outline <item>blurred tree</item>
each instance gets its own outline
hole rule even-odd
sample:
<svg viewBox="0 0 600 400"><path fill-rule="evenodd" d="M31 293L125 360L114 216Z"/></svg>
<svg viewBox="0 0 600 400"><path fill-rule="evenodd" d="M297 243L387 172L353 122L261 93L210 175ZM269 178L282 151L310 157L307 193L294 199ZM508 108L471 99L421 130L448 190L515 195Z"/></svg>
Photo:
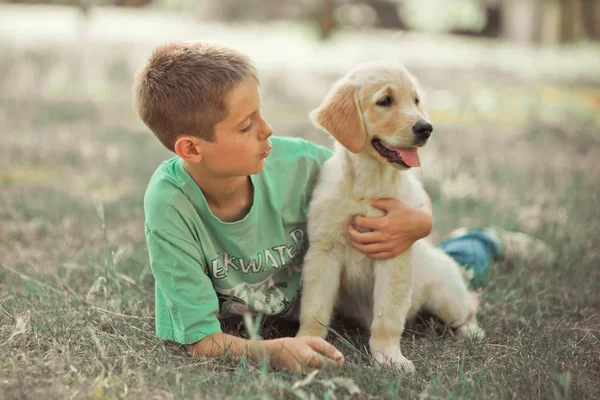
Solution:
<svg viewBox="0 0 600 400"><path fill-rule="evenodd" d="M595 40L600 39L600 0L383 0L164 0L0 0L11 3L37 3L75 6L80 9L85 20L91 7L112 6L141 7L152 3L154 7L194 11L203 21L211 19L226 21L264 21L290 19L315 24L319 37L325 41L338 28L375 28L399 30L426 30L436 32L446 32L473 36L502 37L512 41L528 43L562 43L588 38Z"/></svg>
<svg viewBox="0 0 600 400"><path fill-rule="evenodd" d="M577 38L581 37L581 27L582 7L582 0L561 0L560 25L560 41L563 42L573 41Z"/></svg>
<svg viewBox="0 0 600 400"><path fill-rule="evenodd" d="M404 0L368 0L364 2L375 11L377 18L377 26L386 29L395 29L408 30L409 28L405 21L401 18L400 10Z"/></svg>
<svg viewBox="0 0 600 400"><path fill-rule="evenodd" d="M496 37L500 36L502 24L501 21L502 14L500 5L498 1L490 0L476 0L477 5L484 15L484 23L482 27L461 28L451 29L450 33L462 35L473 36Z"/></svg>
<svg viewBox="0 0 600 400"><path fill-rule="evenodd" d="M561 0L560 37L560 41L565 42L577 40L586 37L592 39L600 39L600 0Z"/></svg>
<svg viewBox="0 0 600 400"><path fill-rule="evenodd" d="M502 11L502 35L511 40L532 43L562 43L571 42L585 38L596 39L600 38L600 0L501 0L500 4Z"/></svg>
<svg viewBox="0 0 600 400"><path fill-rule="evenodd" d="M335 28L341 25L345 27L360 28L374 27L383 29L408 30L409 27L402 18L400 11L403 0L320 0L313 18L318 24L321 38L325 39L329 37Z"/></svg>
<svg viewBox="0 0 600 400"><path fill-rule="evenodd" d="M319 28L319 35L322 40L327 39L331 34L338 24L334 16L335 8L334 0L323 0L317 9L314 18Z"/></svg>
<svg viewBox="0 0 600 400"><path fill-rule="evenodd" d="M583 10L583 24L585 33L589 37L594 40L600 39L600 0L583 0L582 8Z"/></svg>

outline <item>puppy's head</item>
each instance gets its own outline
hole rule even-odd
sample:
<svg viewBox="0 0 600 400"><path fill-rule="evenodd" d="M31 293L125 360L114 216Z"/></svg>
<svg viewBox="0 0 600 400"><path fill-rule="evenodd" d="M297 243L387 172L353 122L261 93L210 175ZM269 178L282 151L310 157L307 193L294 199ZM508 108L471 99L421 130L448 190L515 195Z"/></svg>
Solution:
<svg viewBox="0 0 600 400"><path fill-rule="evenodd" d="M417 148L425 145L433 130L424 110L419 86L416 80L403 66L384 62L373 62L361 65L334 84L321 105L310 113L310 117L314 124L329 133L348 150L354 153L365 152L380 161L402 170L420 166Z"/></svg>

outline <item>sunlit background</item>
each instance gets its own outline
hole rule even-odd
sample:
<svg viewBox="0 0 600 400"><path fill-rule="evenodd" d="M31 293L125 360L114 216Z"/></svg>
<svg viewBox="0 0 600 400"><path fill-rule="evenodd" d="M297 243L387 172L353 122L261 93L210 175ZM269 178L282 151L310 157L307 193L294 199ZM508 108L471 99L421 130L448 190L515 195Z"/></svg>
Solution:
<svg viewBox="0 0 600 400"><path fill-rule="evenodd" d="M484 347L472 349L431 330L414 333L407 351L417 366L418 376L395 385L388 396L411 395L537 398L598 396L600 305L600 47L600 0L198 0L0 1L0 349L0 389L16 398L43 394L55 398L93 396L160 398L204 396L243 396L263 391L273 397L330 393L342 396L350 390L341 383L307 383L300 389L287 377L266 381L254 371L194 363L177 350L153 339L153 283L145 247L142 200L147 182L159 162L171 156L138 119L133 108L132 81L156 45L172 40L212 40L248 53L258 65L265 116L279 136L300 136L330 147L333 141L310 124L307 114L319 104L332 82L363 61L386 60L402 62L421 80L434 129L432 140L422 151L421 176L434 204L434 241L461 225L490 225L527 232L545 240L557 250L560 259L552 266L535 263L505 265L490 272L489 282L482 295L481 319L490 336ZM362 358L351 358L344 377L353 379L363 396L386 393L394 374L366 372ZM239 385L221 382L235 370ZM461 374L456 376L457 360L462 360Z"/></svg>

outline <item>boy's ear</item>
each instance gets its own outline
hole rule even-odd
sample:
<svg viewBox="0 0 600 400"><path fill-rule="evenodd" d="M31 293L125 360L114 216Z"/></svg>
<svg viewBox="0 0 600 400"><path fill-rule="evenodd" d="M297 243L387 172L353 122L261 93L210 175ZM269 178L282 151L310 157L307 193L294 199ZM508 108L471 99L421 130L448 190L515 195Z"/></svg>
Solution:
<svg viewBox="0 0 600 400"><path fill-rule="evenodd" d="M176 141L174 145L174 149L175 153L185 161L191 163L199 163L202 159L202 149L201 142L200 138L185 135L179 137Z"/></svg>
<svg viewBox="0 0 600 400"><path fill-rule="evenodd" d="M357 87L341 80L332 88L325 98L320 106L309 114L310 118L315 125L329 133L339 142L350 151L354 153L360 153L365 146L367 137L361 111L356 98L357 94Z"/></svg>

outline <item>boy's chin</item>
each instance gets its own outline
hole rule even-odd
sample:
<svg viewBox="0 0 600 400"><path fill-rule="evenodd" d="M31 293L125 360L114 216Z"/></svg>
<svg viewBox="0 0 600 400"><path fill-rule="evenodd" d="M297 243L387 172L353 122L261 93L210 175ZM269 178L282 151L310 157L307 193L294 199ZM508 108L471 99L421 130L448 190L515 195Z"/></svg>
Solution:
<svg viewBox="0 0 600 400"><path fill-rule="evenodd" d="M263 171L266 165L266 159L261 159L263 160L260 160L257 166L255 166L249 174L250 175L257 174Z"/></svg>

